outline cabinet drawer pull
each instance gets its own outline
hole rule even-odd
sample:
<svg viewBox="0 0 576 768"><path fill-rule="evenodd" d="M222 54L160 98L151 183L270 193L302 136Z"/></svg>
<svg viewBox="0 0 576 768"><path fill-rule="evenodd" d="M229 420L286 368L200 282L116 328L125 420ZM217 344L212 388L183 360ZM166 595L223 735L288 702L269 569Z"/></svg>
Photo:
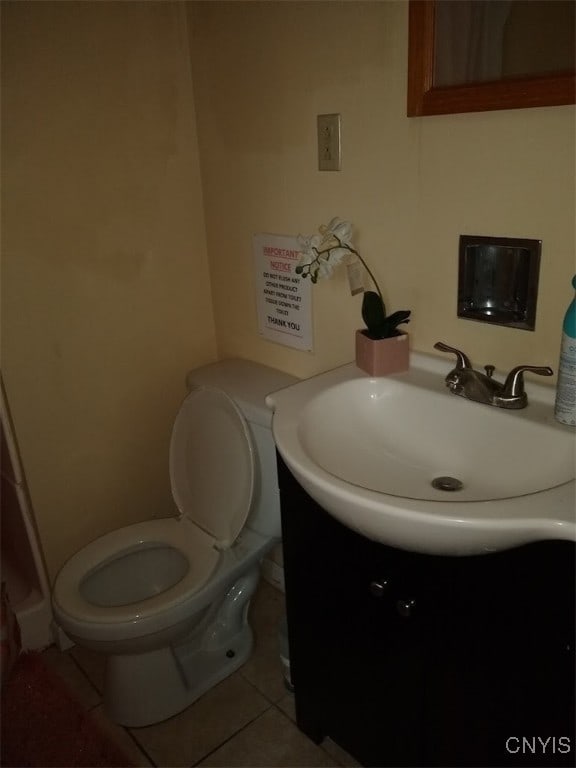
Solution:
<svg viewBox="0 0 576 768"><path fill-rule="evenodd" d="M406 600L398 600L396 604L397 610L400 616L406 618L410 618L413 614L416 603L415 599L410 599Z"/></svg>
<svg viewBox="0 0 576 768"><path fill-rule="evenodd" d="M389 582L383 578L379 580L375 580L370 583L369 587L371 595L376 598L382 598L387 591L389 586Z"/></svg>

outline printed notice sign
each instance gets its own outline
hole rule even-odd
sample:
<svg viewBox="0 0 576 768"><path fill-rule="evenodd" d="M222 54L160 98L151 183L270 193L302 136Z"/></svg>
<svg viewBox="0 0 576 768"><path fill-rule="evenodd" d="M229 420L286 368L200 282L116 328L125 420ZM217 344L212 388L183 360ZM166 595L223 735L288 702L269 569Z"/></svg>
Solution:
<svg viewBox="0 0 576 768"><path fill-rule="evenodd" d="M260 335L271 341L305 351L312 349L311 310L311 282L303 279L294 271L301 258L296 237L257 233L253 239L255 261L258 322Z"/></svg>

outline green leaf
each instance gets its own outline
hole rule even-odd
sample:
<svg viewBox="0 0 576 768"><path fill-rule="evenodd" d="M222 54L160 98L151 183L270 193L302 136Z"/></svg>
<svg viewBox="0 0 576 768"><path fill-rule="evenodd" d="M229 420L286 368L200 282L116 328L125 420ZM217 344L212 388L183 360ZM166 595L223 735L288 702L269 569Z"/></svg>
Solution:
<svg viewBox="0 0 576 768"><path fill-rule="evenodd" d="M380 335L385 327L386 317L385 307L381 298L376 292L370 291L366 291L363 296L362 309L362 317L367 328L369 338L383 338Z"/></svg>
<svg viewBox="0 0 576 768"><path fill-rule="evenodd" d="M386 322L387 326L394 329L400 324L404 323L408 323L411 311L405 310L401 310L395 312L388 317L387 316Z"/></svg>

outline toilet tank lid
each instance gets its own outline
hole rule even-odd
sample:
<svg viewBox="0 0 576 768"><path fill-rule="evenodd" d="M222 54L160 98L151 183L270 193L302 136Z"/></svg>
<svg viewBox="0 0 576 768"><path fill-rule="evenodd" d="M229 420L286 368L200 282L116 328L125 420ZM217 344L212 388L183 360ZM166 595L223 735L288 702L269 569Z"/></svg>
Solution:
<svg viewBox="0 0 576 768"><path fill-rule="evenodd" d="M266 395L298 382L296 377L273 368L256 362L238 358L223 360L189 371L186 378L186 385L189 390L196 386L207 386L220 389L230 396L242 411L248 421L270 428L272 415L265 402Z"/></svg>

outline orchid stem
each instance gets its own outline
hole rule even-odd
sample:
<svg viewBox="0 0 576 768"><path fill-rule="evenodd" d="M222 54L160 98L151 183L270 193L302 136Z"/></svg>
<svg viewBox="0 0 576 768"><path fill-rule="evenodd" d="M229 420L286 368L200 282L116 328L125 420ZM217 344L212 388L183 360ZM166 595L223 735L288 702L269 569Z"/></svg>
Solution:
<svg viewBox="0 0 576 768"><path fill-rule="evenodd" d="M343 244L339 238L335 235L333 235L339 246L337 247L344 248L354 255L358 258L369 275L383 304L383 297L378 283L373 273L359 252L346 243ZM311 249L315 252L316 256L310 263L304 266L308 268L306 274L310 274L310 268L314 263L318 263L322 254L328 253L328 258L332 250L333 250L334 246L319 251L314 245Z"/></svg>
<svg viewBox="0 0 576 768"><path fill-rule="evenodd" d="M342 246L342 244L339 239L335 236L340 246L341 247L345 247L358 258L368 273L371 279L382 302L383 302L383 298L377 281L375 277L360 253L353 248L347 245Z"/></svg>

